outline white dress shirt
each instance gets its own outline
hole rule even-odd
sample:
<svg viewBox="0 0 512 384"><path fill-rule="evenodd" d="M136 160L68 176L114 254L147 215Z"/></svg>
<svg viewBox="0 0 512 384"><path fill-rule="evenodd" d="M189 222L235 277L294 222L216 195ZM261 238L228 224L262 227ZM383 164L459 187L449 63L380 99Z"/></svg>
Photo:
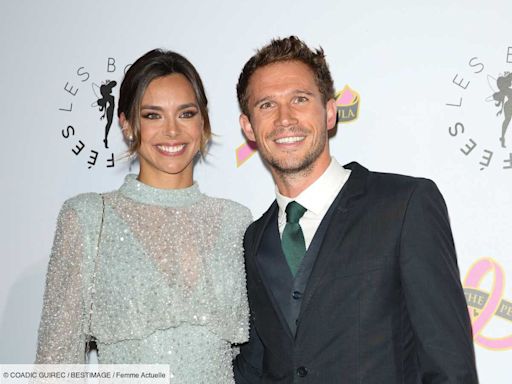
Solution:
<svg viewBox="0 0 512 384"><path fill-rule="evenodd" d="M288 203L292 201L296 201L307 209L299 222L303 232L307 250L322 220L336 197L350 176L351 171L344 168L332 157L329 165L322 175L312 184L293 199L280 194L276 185L276 199L279 207L278 222L279 230L281 237L286 223L286 214L285 210Z"/></svg>

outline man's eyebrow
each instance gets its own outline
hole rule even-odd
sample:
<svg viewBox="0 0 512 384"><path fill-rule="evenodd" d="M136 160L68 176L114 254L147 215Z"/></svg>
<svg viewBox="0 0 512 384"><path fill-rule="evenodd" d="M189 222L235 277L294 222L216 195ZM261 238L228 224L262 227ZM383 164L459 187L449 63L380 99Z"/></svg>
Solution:
<svg viewBox="0 0 512 384"><path fill-rule="evenodd" d="M313 94L315 93L311 91L306 89L298 89L293 92L295 94L305 94L311 96L315 95Z"/></svg>
<svg viewBox="0 0 512 384"><path fill-rule="evenodd" d="M305 94L309 96L313 96L316 94L312 91L307 89L296 89L290 92L291 95L304 94ZM268 95L261 98L257 100L253 103L253 106L256 106L265 101L270 101L276 96L272 95Z"/></svg>
<svg viewBox="0 0 512 384"><path fill-rule="evenodd" d="M269 101L273 99L273 97L271 94L270 96L266 96L257 100L253 103L253 106L256 106L265 101Z"/></svg>

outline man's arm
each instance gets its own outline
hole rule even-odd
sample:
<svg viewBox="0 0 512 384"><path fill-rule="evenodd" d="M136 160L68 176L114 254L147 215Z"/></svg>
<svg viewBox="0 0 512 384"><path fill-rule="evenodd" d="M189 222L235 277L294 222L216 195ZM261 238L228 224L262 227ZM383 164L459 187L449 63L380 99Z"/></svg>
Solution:
<svg viewBox="0 0 512 384"><path fill-rule="evenodd" d="M249 340L247 343L240 345L240 352L236 357L233 363L234 367L234 372L235 382L238 384L256 384L261 382L262 375L263 345L257 333L251 315L250 322Z"/></svg>
<svg viewBox="0 0 512 384"><path fill-rule="evenodd" d="M255 293L248 291L250 311L249 324L249 341L240 346L240 352L233 361L235 382L238 384L257 384L261 383L264 348L261 340L257 332L254 321L254 308L251 308L251 294ZM251 285L249 282L254 277L250 268L250 263L247 262L247 258L250 253L249 250L254 249L254 245L253 236L255 223L252 223L246 230L244 238L244 246L246 261L247 280L249 289Z"/></svg>
<svg viewBox="0 0 512 384"><path fill-rule="evenodd" d="M418 358L423 383L457 383L474 384L478 383L475 362L471 326L467 307L460 280L455 251L446 205L441 194L434 183L429 180L420 180L410 198L404 220L401 237L400 258L401 278L405 296L406 304L413 328L419 353Z"/></svg>

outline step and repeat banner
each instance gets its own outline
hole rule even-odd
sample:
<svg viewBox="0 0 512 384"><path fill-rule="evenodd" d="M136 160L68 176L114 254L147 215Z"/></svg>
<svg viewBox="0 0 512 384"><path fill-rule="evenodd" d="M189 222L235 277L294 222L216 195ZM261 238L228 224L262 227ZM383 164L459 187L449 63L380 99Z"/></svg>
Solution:
<svg viewBox="0 0 512 384"><path fill-rule="evenodd" d="M336 85L339 122L330 144L332 153L342 163L357 161L373 170L427 177L435 181L446 198L458 254L460 272L472 321L479 374L482 383L510 383L509 365L512 360L512 48L511 1L464 2L365 1L275 1L241 2L233 0L210 2L138 1L80 2L58 1L21 1L0 3L1 148L1 193L0 363L29 363L33 361L47 265L59 208L66 199L81 192L115 190L127 174L138 172L137 163L127 155L116 114L120 83L127 68L140 54L157 47L174 50L188 57L202 76L208 96L214 139L207 158L196 165L195 177L204 193L245 203L258 218L274 198L273 181L254 148L246 143L239 127L235 87L242 66L253 53L272 38L297 35L313 47L323 46Z"/></svg>

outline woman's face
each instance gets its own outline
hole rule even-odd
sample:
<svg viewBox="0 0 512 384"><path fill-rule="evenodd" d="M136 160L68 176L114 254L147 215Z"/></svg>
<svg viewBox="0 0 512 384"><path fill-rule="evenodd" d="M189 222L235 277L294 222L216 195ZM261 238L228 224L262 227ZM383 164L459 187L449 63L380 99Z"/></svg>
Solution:
<svg viewBox="0 0 512 384"><path fill-rule="evenodd" d="M141 143L138 152L140 164L139 180L144 183L158 188L184 188L193 184L193 161L200 148L201 139L204 122L191 84L182 74L172 74L152 80L148 86L142 99L140 111L140 131Z"/></svg>

